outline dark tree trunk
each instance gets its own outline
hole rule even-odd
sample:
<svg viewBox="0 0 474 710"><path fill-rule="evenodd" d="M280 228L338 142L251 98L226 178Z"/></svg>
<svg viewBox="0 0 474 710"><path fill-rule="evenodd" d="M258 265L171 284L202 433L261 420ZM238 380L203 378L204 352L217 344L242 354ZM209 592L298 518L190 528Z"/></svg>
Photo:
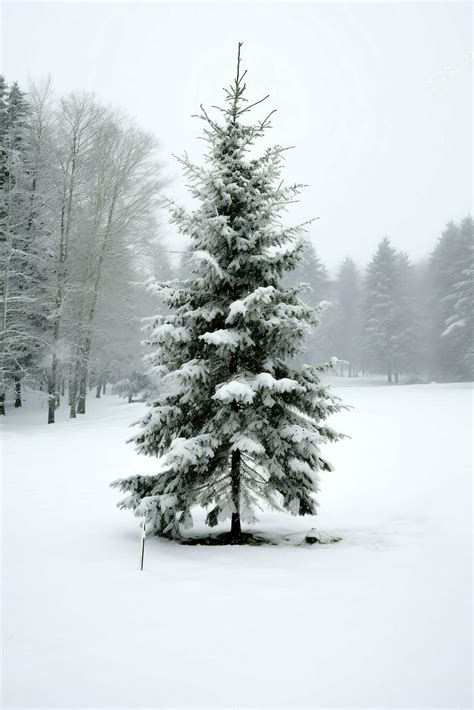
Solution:
<svg viewBox="0 0 474 710"><path fill-rule="evenodd" d="M62 376L61 381L61 396L64 397L65 395L65 378L66 377Z"/></svg>
<svg viewBox="0 0 474 710"><path fill-rule="evenodd" d="M101 398L102 383L99 379L98 385L97 383L96 394L96 398Z"/></svg>
<svg viewBox="0 0 474 710"><path fill-rule="evenodd" d="M79 395L77 412L80 414L85 414L86 408L87 383L88 377L89 358L91 346L91 338L87 336L79 350L79 360L80 364L79 369Z"/></svg>
<svg viewBox="0 0 474 710"><path fill-rule="evenodd" d="M15 382L15 402L14 404L15 408L21 407L22 405L21 388L21 381L19 377L20 376L15 376L14 380Z"/></svg>
<svg viewBox="0 0 474 710"><path fill-rule="evenodd" d="M104 381L102 390L102 394L104 394L105 396L106 392L106 382Z"/></svg>
<svg viewBox="0 0 474 710"><path fill-rule="evenodd" d="M86 408L87 383L87 374L82 367L82 371L79 383L79 392L77 412L80 414L85 414Z"/></svg>
<svg viewBox="0 0 474 710"><path fill-rule="evenodd" d="M132 396L130 393L128 396L128 403L132 403Z"/></svg>
<svg viewBox="0 0 474 710"><path fill-rule="evenodd" d="M5 415L5 393L2 391L0 394L0 416L3 415Z"/></svg>
<svg viewBox="0 0 474 710"><path fill-rule="evenodd" d="M78 367L76 366L74 374L71 380L70 379L69 390L70 418L76 418L76 406L78 383Z"/></svg>
<svg viewBox="0 0 474 710"><path fill-rule="evenodd" d="M58 362L57 355L53 352L51 372L50 376L48 378L48 423L54 423L54 415L52 421L50 421L50 416L49 411L51 406L55 407L59 406L58 401ZM52 402L50 401L52 396Z"/></svg>
<svg viewBox="0 0 474 710"><path fill-rule="evenodd" d="M51 374L48 380L48 424L55 423L56 395L55 386L55 380Z"/></svg>
<svg viewBox="0 0 474 710"><path fill-rule="evenodd" d="M60 407L61 399L61 386L63 378L62 373L57 369L56 373L55 382L55 407L58 408Z"/></svg>
<svg viewBox="0 0 474 710"><path fill-rule="evenodd" d="M232 513L231 524L231 537L238 539L241 535L240 506L240 487L241 479L240 468L241 462L240 455L240 451L232 451L231 474L231 484L232 500L235 511Z"/></svg>

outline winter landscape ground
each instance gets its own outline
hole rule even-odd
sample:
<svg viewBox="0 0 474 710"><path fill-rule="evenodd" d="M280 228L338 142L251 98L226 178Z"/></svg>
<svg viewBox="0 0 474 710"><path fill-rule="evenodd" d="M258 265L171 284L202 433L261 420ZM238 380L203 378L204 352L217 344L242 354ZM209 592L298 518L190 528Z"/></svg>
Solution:
<svg viewBox="0 0 474 710"><path fill-rule="evenodd" d="M471 510L471 389L465 384L436 384L390 387L338 379L334 390L356 409L338 415L332 423L352 437L326 451L336 470L323 476L319 518L302 520L268 513L260 518L259 531L294 533L295 542L311 527L344 538L335 545L260 547L187 547L153 538L147 542L144 573L138 571L139 537L138 520L114 507L120 495L108 485L117 476L156 471L156 461L137 455L125 441L130 434L129 424L145 410L145 404L126 404L111 395L91 402L88 414L72 422L63 408L54 427L45 425L45 409L8 410L3 427L4 658L3 707L8 708L238 707L389 708L466 708L471 706L470 594Z"/></svg>

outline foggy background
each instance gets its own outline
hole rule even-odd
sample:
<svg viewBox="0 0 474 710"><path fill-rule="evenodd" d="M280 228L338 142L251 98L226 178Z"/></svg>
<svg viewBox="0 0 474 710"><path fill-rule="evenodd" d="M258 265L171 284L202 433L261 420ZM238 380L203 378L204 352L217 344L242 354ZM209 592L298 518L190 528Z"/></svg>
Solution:
<svg viewBox="0 0 474 710"><path fill-rule="evenodd" d="M269 92L268 108L277 108L271 140L295 148L287 153L286 179L309 184L300 201L291 212L295 221L317 216L311 236L320 256L332 273L346 254L362 267L385 235L414 260L427 255L448 220L460 221L471 209L471 70L472 48L471 9L469 3L100 3L6 3L2 7L2 67L8 79L26 87L29 78L39 80L50 74L58 95L79 89L95 92L100 101L124 108L144 128L158 136L167 174L175 179L166 192L185 204L189 201L181 175L171 154L187 151L194 160L201 157L200 123L189 116L198 112L201 101L207 107L222 101L224 87L234 72L236 41L244 40L243 62L248 71L249 95L257 99ZM173 244L176 236L169 226L164 231Z"/></svg>
<svg viewBox="0 0 474 710"><path fill-rule="evenodd" d="M144 286L149 279L187 278L191 270L186 239L178 232L163 205L168 198L185 207L195 207L176 157L186 152L196 166L204 161L200 104L214 116L235 71L237 42L243 41L242 59L250 103L271 95L252 111L250 121L263 120L273 109L272 130L251 150L258 154L269 145L287 145L284 182L307 185L282 219L288 226L316 218L307 231L309 243L300 266L284 278L284 285L310 284L304 300L321 310L319 327L308 336L302 360L314 364L339 359L338 376L379 376L389 383L470 381L473 377L473 224L471 216L472 47L469 3L45 3L4 3L2 11L2 73L0 131L4 147L0 168L0 257L3 310L0 347L0 413L5 414L4 402L21 407L22 389L29 386L48 394L48 421L52 423L66 390L72 418L84 413L88 391L100 397L108 383L124 398L149 395L151 386L144 362L142 323L164 307Z"/></svg>

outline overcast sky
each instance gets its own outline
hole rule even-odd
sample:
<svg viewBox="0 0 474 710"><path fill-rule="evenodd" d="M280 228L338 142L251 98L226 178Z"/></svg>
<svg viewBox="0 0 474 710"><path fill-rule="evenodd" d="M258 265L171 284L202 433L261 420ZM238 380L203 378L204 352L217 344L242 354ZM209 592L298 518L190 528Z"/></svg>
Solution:
<svg viewBox="0 0 474 710"><path fill-rule="evenodd" d="M268 109L277 108L271 142L296 146L287 155L287 179L309 184L293 214L296 221L317 216L311 236L323 260L332 268L347 254L363 265L380 239L386 235L415 259L429 252L447 220L458 220L471 211L472 40L471 7L468 3L447 2L443 3L177 3L3 3L2 70L8 81L18 80L24 87L29 77L40 79L51 73L58 94L77 89L93 90L102 101L123 107L160 139L168 173L176 177L170 192L186 201L182 178L170 154L186 151L198 159L201 153L200 122L190 117L202 102L208 106L222 101L222 89L234 76L236 41L244 40L243 62L248 71L249 96L258 98L269 92Z"/></svg>

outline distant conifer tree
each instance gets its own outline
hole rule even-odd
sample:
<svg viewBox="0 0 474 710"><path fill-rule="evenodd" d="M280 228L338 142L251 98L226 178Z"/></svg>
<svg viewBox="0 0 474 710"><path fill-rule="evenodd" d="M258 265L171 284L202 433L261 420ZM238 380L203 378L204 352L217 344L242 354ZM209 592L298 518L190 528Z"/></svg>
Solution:
<svg viewBox="0 0 474 710"><path fill-rule="evenodd" d="M455 354L454 362L452 363L455 379L467 381L474 379L474 246L473 242L474 228L472 217L468 216L462 222L459 228L459 235L458 254L452 265L453 283L444 301L449 314L445 320L445 328L442 333L442 338L448 341Z"/></svg>
<svg viewBox="0 0 474 710"><path fill-rule="evenodd" d="M376 253L367 268L364 290L362 349L365 369L377 373L386 372L388 382L398 382L400 373L414 369L415 338L416 339L413 304L411 298L410 267L407 256L396 251L386 237L379 243Z"/></svg>
<svg viewBox="0 0 474 710"><path fill-rule="evenodd" d="M361 299L360 276L352 259L348 257L341 264L334 284L329 326L332 354L338 358L348 363L349 375L353 375L360 364L360 315Z"/></svg>

